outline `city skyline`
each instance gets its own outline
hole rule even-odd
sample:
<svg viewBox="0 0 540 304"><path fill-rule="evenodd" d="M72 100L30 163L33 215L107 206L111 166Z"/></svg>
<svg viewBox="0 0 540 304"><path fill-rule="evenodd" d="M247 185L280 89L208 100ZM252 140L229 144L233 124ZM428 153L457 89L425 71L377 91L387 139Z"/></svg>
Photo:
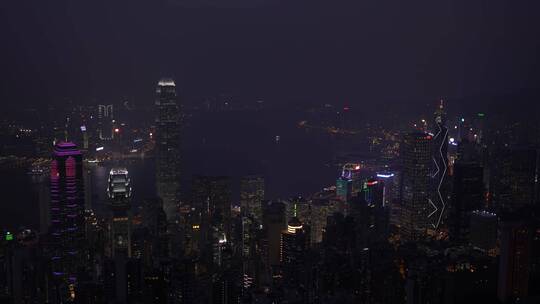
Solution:
<svg viewBox="0 0 540 304"><path fill-rule="evenodd" d="M525 304L540 303L540 53L540 3L530 0L517 3L501 0L482 2L455 0L444 2L363 1L199 0L38 1L8 2L0 6L0 33L5 51L0 58L0 200L0 304L105 304L314 304L355 303L378 304L455 304L470 303Z"/></svg>

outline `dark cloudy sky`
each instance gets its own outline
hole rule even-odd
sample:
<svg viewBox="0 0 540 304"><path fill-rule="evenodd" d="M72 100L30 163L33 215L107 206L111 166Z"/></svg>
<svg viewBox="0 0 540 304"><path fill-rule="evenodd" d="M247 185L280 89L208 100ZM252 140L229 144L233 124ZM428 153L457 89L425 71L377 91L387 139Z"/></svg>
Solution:
<svg viewBox="0 0 540 304"><path fill-rule="evenodd" d="M95 98L114 101L123 97L138 103L151 102L154 83L161 75L170 75L176 78L185 96L192 97L225 93L238 96L323 102L341 101L353 104L418 100L429 100L441 96L455 99L486 95L493 96L517 92L536 92L540 85L540 1L466 0L352 0L93 0L20 0L0 2L0 103L7 104L58 102L67 99Z"/></svg>

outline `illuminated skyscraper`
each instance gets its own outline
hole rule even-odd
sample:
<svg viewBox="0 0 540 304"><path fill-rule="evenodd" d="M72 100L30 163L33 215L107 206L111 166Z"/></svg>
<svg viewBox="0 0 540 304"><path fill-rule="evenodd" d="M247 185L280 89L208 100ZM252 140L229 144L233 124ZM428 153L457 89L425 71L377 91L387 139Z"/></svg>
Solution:
<svg viewBox="0 0 540 304"><path fill-rule="evenodd" d="M349 196L357 196L358 194L362 189L361 171L361 166L360 164L352 163L348 163L343 166L341 178L342 179L350 181L351 185L351 192Z"/></svg>
<svg viewBox="0 0 540 304"><path fill-rule="evenodd" d="M158 82L155 101L156 111L156 135L155 139L156 159L156 185L158 196L164 201L164 209L167 215L168 220L174 219L177 214L178 195L180 170L180 127L181 117L180 108L177 102L176 83L171 79L163 79Z"/></svg>
<svg viewBox="0 0 540 304"><path fill-rule="evenodd" d="M281 234L286 227L286 205L282 202L276 201L265 203L263 210L263 227L267 244L267 263L271 266L275 266L280 264L281 250L280 252Z"/></svg>
<svg viewBox="0 0 540 304"><path fill-rule="evenodd" d="M342 177L339 177L336 181L336 196L340 199L346 202L350 200L352 193L352 181Z"/></svg>
<svg viewBox="0 0 540 304"><path fill-rule="evenodd" d="M131 228L130 211L131 189L131 183L128 172L125 168L112 168L109 174L107 192L112 213L111 235L112 245L112 252L113 256L120 254L131 258Z"/></svg>
<svg viewBox="0 0 540 304"><path fill-rule="evenodd" d="M98 105L98 128L99 138L102 140L108 140L114 138L113 125L114 113L112 104L107 105Z"/></svg>
<svg viewBox="0 0 540 304"><path fill-rule="evenodd" d="M287 226L287 230L281 233L280 260L282 264L284 278L287 283L295 285L302 281L305 270L305 260L306 252L309 242L309 233L297 217L293 217L289 222Z"/></svg>
<svg viewBox="0 0 540 304"><path fill-rule="evenodd" d="M431 189L429 213L427 214L430 228L438 228L446 210L446 204L445 183L447 175L448 163L447 153L448 147L448 130L446 126L446 114L444 107L443 101L442 99L435 113L435 128L433 137L431 150L432 156L432 161L433 165L431 171Z"/></svg>
<svg viewBox="0 0 540 304"><path fill-rule="evenodd" d="M53 275L58 278L69 284L74 284L76 281L76 268L82 257L82 250L84 243L84 195L83 166L82 155L75 144L68 142L60 142L54 148L53 159L51 163L50 178L50 215L51 223L50 227L51 257L51 263Z"/></svg>
<svg viewBox="0 0 540 304"><path fill-rule="evenodd" d="M265 189L264 178L260 176L246 176L241 179L240 186L240 200L242 211L246 216L252 216L259 224L262 219L262 203L264 199L264 194Z"/></svg>
<svg viewBox="0 0 540 304"><path fill-rule="evenodd" d="M407 133L402 144L402 156L403 160L402 177L402 188L401 192L402 202L401 231L403 239L411 241L423 239L426 234L428 215L428 209L430 194L430 184L431 178L430 173L431 165L433 161L431 155L431 143L434 138L426 133Z"/></svg>

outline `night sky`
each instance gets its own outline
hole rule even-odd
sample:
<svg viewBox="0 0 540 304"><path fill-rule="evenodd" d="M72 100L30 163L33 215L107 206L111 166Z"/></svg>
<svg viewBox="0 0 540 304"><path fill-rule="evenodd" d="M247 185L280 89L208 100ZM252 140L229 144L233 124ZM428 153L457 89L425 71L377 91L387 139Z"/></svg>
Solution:
<svg viewBox="0 0 540 304"><path fill-rule="evenodd" d="M276 102L340 102L357 105L434 100L440 96L456 100L470 98L482 103L479 97L538 93L540 77L540 1L469 0L447 1L360 0L348 1L294 0L77 0L29 0L25 1L3 1L0 5L0 102L4 105L30 105L96 98L101 101L129 100L137 104L152 103L155 81L162 76L174 76L185 97L210 96L223 93L241 97L270 99Z"/></svg>

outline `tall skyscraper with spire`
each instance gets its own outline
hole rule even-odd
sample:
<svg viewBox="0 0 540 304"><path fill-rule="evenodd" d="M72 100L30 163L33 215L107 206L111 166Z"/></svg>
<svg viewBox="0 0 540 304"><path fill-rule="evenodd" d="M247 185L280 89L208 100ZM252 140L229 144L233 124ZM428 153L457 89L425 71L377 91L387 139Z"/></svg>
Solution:
<svg viewBox="0 0 540 304"><path fill-rule="evenodd" d="M441 98L439 105L434 113L435 126L433 131L432 152L432 157L433 167L431 175L432 194L429 200L430 208L428 212L428 220L430 228L438 228L443 218L446 208L447 203L445 197L446 197L444 189L447 175L448 163L447 153L448 147L448 130L446 126L446 113L444 107L444 102Z"/></svg>
<svg viewBox="0 0 540 304"><path fill-rule="evenodd" d="M158 196L163 200L163 204L168 220L174 219L177 213L177 206L179 202L179 198L178 193L179 189L180 167L180 132L181 112L177 100L176 83L171 79L161 79L158 83L156 90L156 98L155 102L156 112L156 135L155 139L156 159L156 186Z"/></svg>

